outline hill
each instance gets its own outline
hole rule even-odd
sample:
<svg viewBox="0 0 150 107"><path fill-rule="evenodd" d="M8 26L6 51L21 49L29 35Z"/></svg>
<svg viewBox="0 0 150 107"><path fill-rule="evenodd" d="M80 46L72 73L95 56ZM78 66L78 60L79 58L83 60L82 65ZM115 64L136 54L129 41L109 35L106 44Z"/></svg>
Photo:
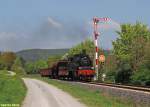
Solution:
<svg viewBox="0 0 150 107"><path fill-rule="evenodd" d="M26 50L23 50L16 53L17 55L21 57L26 61L28 62L29 61L36 61L42 59L46 60L49 56L56 55L62 55L66 53L66 51L67 53L69 49L30 49Z"/></svg>

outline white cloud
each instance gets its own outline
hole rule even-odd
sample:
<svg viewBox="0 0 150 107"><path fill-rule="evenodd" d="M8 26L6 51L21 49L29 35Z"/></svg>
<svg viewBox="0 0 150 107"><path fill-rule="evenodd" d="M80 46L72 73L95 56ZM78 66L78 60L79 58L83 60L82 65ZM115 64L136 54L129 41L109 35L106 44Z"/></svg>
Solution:
<svg viewBox="0 0 150 107"><path fill-rule="evenodd" d="M41 25L37 26L36 29L33 30L28 32L23 33L9 32L0 32L0 51L3 50L8 51L6 50L16 51L24 49L35 48L69 48L79 43L87 38L88 38L92 37L92 33L93 31L92 26L93 25L82 22L84 23L79 22L81 23L72 22L71 25L68 21L68 23L63 23L61 20L60 22L55 20L50 17L49 16L46 20L41 23ZM115 36L112 37L112 33L107 33L106 35L106 32L109 32L108 29L115 29L112 31L118 30L120 25L114 22L109 23L109 25L112 25L107 28L101 24L100 24L106 31L102 35L99 43L103 43L99 45L108 48L106 47L111 47L111 40L115 40Z"/></svg>
<svg viewBox="0 0 150 107"><path fill-rule="evenodd" d="M62 27L62 24L57 21L56 21L50 17L48 17L48 21L49 25L53 26L54 27L58 28Z"/></svg>
<svg viewBox="0 0 150 107"><path fill-rule="evenodd" d="M0 32L0 51L18 51L23 49L36 48L69 48L78 43L79 43L87 38L89 34L85 27L85 24L83 23L76 23L72 22L72 24L68 23L64 23L61 21L56 21L50 17L49 17L38 26L34 29L34 30L22 33L23 32L19 33L20 32L18 29L18 32L12 32L10 31Z"/></svg>

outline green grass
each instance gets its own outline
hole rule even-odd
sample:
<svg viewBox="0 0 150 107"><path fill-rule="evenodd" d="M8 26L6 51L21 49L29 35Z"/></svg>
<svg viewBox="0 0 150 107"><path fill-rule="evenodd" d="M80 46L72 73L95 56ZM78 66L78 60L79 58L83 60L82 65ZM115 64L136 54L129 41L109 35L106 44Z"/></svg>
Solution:
<svg viewBox="0 0 150 107"><path fill-rule="evenodd" d="M26 94L26 88L23 82L20 77L16 76L11 76L6 74L9 74L5 71L0 71L0 104L20 104L21 106L22 101L23 101Z"/></svg>
<svg viewBox="0 0 150 107"><path fill-rule="evenodd" d="M0 70L0 75L8 75L10 74L6 71L8 70Z"/></svg>
<svg viewBox="0 0 150 107"><path fill-rule="evenodd" d="M108 95L100 92L101 91L93 91L86 88L82 87L78 85L76 85L65 83L60 81L52 80L47 78L43 78L36 76L37 77L33 77L41 80L42 80L59 88L66 92L67 92L74 97L78 99L79 99L79 101L85 104L89 107L133 107L134 103L133 105L131 102L119 99L120 98L115 98Z"/></svg>

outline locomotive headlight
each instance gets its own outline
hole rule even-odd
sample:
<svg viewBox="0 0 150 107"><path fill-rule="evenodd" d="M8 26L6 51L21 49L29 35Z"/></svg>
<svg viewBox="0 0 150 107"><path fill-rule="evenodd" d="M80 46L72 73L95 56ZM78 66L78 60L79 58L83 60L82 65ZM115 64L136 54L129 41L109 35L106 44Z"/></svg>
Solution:
<svg viewBox="0 0 150 107"><path fill-rule="evenodd" d="M94 67L91 67L92 70L94 70Z"/></svg>

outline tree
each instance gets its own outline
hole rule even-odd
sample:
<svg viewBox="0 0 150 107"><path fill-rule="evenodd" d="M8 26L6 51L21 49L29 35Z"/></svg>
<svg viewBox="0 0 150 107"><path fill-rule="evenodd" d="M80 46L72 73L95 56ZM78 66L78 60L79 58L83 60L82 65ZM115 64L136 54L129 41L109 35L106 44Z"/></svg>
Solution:
<svg viewBox="0 0 150 107"><path fill-rule="evenodd" d="M29 62L25 64L25 69L27 74L35 74L39 73L39 70L44 68L48 68L48 66L47 61L43 60L39 60L35 62Z"/></svg>
<svg viewBox="0 0 150 107"><path fill-rule="evenodd" d="M35 64L35 69L37 73L38 73L40 69L47 68L48 68L48 66L47 61L43 60L39 60L36 62L35 62L34 66Z"/></svg>
<svg viewBox="0 0 150 107"><path fill-rule="evenodd" d="M126 77L127 79L128 77L128 83L131 78L129 77L134 73L132 72L136 72L139 68L144 58L144 53L145 55L143 48L148 41L149 43L150 37L150 32L147 26L138 22L137 23L133 25L129 24L125 24L121 25L121 30L120 32L116 32L118 33L120 37L115 41L113 43L114 50L114 54L117 60L118 76L122 75L127 74ZM123 80L120 82L127 82L127 80ZM129 72L131 73L126 73ZM118 78L120 77L116 77ZM116 79L118 80L120 79Z"/></svg>
<svg viewBox="0 0 150 107"><path fill-rule="evenodd" d="M27 74L31 74L36 73L36 71L35 66L33 62L29 62L25 64L25 70Z"/></svg>
<svg viewBox="0 0 150 107"><path fill-rule="evenodd" d="M143 50L145 51L143 51L144 55L143 59L140 63L140 66L138 70L136 71L138 72L134 72L134 75L132 77L132 83L136 85L145 85L150 86L150 42L147 42L146 45L145 45Z"/></svg>
<svg viewBox="0 0 150 107"><path fill-rule="evenodd" d="M144 67L148 68L149 70L150 68L150 39L149 42L148 41L144 47L144 56L143 63Z"/></svg>
<svg viewBox="0 0 150 107"><path fill-rule="evenodd" d="M12 65L14 62L16 58L16 57L15 53L11 52L3 52L1 55L1 62L6 69L9 70L10 70Z"/></svg>
<svg viewBox="0 0 150 107"><path fill-rule="evenodd" d="M109 82L115 82L115 77L117 64L115 56L116 55L110 54L106 56L105 65L104 66L104 70L106 74L106 81Z"/></svg>
<svg viewBox="0 0 150 107"><path fill-rule="evenodd" d="M94 59L95 47L94 42L92 40L88 39L86 39L86 40L79 44L69 50L68 55L69 56L73 56L73 55L81 53L84 49L88 55L89 55L91 59Z"/></svg>
<svg viewBox="0 0 150 107"><path fill-rule="evenodd" d="M24 74L25 72L24 68L23 67L23 63L20 57L17 57L14 62L12 66L11 70L17 73L18 74Z"/></svg>
<svg viewBox="0 0 150 107"><path fill-rule="evenodd" d="M1 52L0 54L0 69L4 69L4 65L1 58Z"/></svg>

